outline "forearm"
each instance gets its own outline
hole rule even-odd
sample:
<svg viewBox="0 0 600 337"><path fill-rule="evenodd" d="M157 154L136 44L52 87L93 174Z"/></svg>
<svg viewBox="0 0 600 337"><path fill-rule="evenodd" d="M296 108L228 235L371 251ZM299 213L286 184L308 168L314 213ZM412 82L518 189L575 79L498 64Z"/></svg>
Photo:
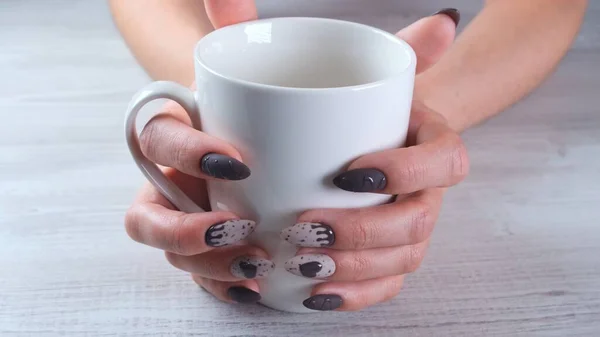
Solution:
<svg viewBox="0 0 600 337"><path fill-rule="evenodd" d="M583 18L587 1L583 0L496 0L487 2L486 6L457 39L455 43L436 65L418 77L415 92L415 97L446 116L453 128L461 131L486 119L500 112L533 90L548 76L566 53L577 34Z"/></svg>
<svg viewBox="0 0 600 337"><path fill-rule="evenodd" d="M109 0L110 6L114 21L131 51L137 60L150 76L156 80L172 80L188 86L194 80L193 51L196 42L213 29L207 17L203 1L191 0Z"/></svg>

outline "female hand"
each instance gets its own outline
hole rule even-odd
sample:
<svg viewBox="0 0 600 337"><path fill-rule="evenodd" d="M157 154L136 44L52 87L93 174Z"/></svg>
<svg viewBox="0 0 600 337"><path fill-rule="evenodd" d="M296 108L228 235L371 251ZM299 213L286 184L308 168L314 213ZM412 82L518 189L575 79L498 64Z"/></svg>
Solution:
<svg viewBox="0 0 600 337"><path fill-rule="evenodd" d="M258 285L253 279L267 276L274 268L266 252L260 248L244 244L244 239L256 228L253 221L239 218L236 214L225 211L188 214L179 211L149 183L146 183L126 215L125 224L128 235L136 241L165 251L168 261L176 267L194 274L194 279L210 292L222 300L252 304L260 299ZM244 164L238 151L230 145L191 127L187 115L180 106L172 101L163 106L162 113L150 120L140 135L140 143L144 155L155 163L166 166L163 170L168 177L199 205L205 209L210 209L206 191L206 179L242 180L250 176L250 169Z"/></svg>
<svg viewBox="0 0 600 337"><path fill-rule="evenodd" d="M255 302L260 299L258 284L252 279L266 276L274 267L266 252L260 248L244 244L244 239L253 229L255 225L252 221L238 218L235 214L227 212L211 212L196 214L187 214L177 211L150 183L146 183L128 212L125 221L128 234L136 241L164 250L170 263L178 268L191 273L196 282L221 300L246 303ZM185 113L179 105L171 102L164 106L163 113L155 117L146 125L140 137L143 152L150 160L167 167L163 170L184 192L203 208L209 209L205 185L206 179L223 179L238 180L248 177L251 171L243 163L239 152L230 145L191 128ZM420 72L435 62L453 40L455 26L446 16L441 15L423 19L401 31L399 35L413 46L418 57ZM414 143L428 142L426 135L437 130L437 124L425 128L433 131L421 131L428 121L440 118L423 108L424 113L414 113L411 124L411 135L415 135ZM395 188L397 181L394 166L384 167L385 162L379 160L380 155L374 154L360 159L352 166L362 167L360 163L370 163L368 158L375 156L374 164L383 171L390 183L382 193L403 193ZM371 296L363 305L375 303L372 297L374 290L383 289L379 283L387 279L382 279L355 283L366 295ZM304 220L318 221L310 214L322 214L321 221L330 220L324 216L336 217L339 213L323 210L309 212L303 215ZM314 289L316 294L331 294L340 283L328 283ZM338 289L338 293L345 297L346 304L340 309L359 309L349 296ZM336 231L338 238L332 249L344 249L344 232ZM344 270L342 261L335 275L331 275L331 280L340 280ZM421 193L433 197L410 196L416 200L434 200L435 193ZM409 206L395 208L389 213L393 216ZM422 146L434 152L437 142L429 146ZM340 222L332 221L330 225L334 230ZM348 210L347 212L365 212L369 210ZM375 282L372 288L366 282ZM328 285L335 288L319 288Z"/></svg>
<svg viewBox="0 0 600 337"><path fill-rule="evenodd" d="M298 223L280 232L283 239L300 248L295 256L284 264L288 271L301 277L317 278L328 280L314 287L311 297L303 302L307 308L317 310L358 310L391 299L399 293L404 275L415 271L423 260L433 228L438 216L445 188L457 184L467 175L469 166L466 151L458 134L453 131L442 116L415 101L413 105L408 147L378 152L361 157L352 163L346 171L335 178L334 183L340 188L355 193L367 192L382 193L397 196L393 202L384 205L359 209L320 209L307 211L298 218Z"/></svg>
<svg viewBox="0 0 600 337"><path fill-rule="evenodd" d="M405 274L415 271L423 260L433 228L439 213L445 188L455 185L464 179L469 169L467 153L459 135L449 127L446 118L414 100L412 109L407 142L407 147L383 151L366 155L351 163L346 171L337 176L333 181L336 186L351 193L367 192L388 194L396 197L392 203L361 209L320 209L307 211L298 218L298 223L282 231L281 238L299 247L296 256L286 262L285 267L288 271L301 277L316 278L328 281L314 286L311 297L302 303L312 310L358 310L391 299L399 293ZM418 72L425 71L439 59L454 37L457 12L447 10L441 14L423 19L397 34L411 44L418 56Z"/></svg>

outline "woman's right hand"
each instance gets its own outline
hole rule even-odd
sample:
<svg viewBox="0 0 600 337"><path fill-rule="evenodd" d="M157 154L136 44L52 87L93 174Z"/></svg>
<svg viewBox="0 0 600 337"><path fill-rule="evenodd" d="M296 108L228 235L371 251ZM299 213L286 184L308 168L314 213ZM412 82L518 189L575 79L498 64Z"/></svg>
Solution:
<svg viewBox="0 0 600 337"><path fill-rule="evenodd" d="M224 211L189 214L179 211L150 183L145 183L126 215L125 224L127 232L133 240L165 251L167 260L175 267L191 273L194 281L221 300L230 302L253 303L260 299L258 283L253 279L264 277L275 268L265 251L255 246L247 245L244 239L251 233L256 225L251 219L240 219L236 214ZM232 146L193 128L183 108L174 102L169 102L161 109L162 113L151 119L144 128L140 136L140 145L145 156L152 161L163 166L162 170L183 192L205 210L210 210L206 188L206 181L212 179L239 180L247 178L251 171L242 161L241 154ZM230 24L257 19L256 7L253 0L205 0L206 11L216 29Z"/></svg>
<svg viewBox="0 0 600 337"><path fill-rule="evenodd" d="M191 273L196 282L221 300L245 303L254 303L260 299L258 283L253 279L264 277L275 268L265 250L245 244L244 239L254 230L256 223L250 219L241 219L234 213L222 211L189 214L178 211L151 183L145 183L126 215L125 224L127 232L133 240L165 251L167 260L175 267ZM162 108L162 112L147 123L140 136L141 150L149 160L163 166L162 170L176 185L202 208L210 210L205 182L211 179L242 180L250 176L250 169L244 164L238 151L232 146L218 139L192 128L183 108L173 102L169 102Z"/></svg>

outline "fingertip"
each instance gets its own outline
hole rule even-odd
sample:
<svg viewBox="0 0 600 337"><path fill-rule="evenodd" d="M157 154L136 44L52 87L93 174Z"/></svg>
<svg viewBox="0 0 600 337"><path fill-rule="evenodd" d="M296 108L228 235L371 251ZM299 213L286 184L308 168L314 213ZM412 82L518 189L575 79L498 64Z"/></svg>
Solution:
<svg viewBox="0 0 600 337"><path fill-rule="evenodd" d="M205 0L206 12L211 22L215 28L219 28L238 23L257 19L257 12L255 2L254 0Z"/></svg>
<svg viewBox="0 0 600 337"><path fill-rule="evenodd" d="M441 15L445 16L453 21L455 27L457 27L460 22L461 16L461 15L459 10L455 8L445 8L443 9L438 11L432 14L431 16Z"/></svg>
<svg viewBox="0 0 600 337"><path fill-rule="evenodd" d="M376 168L368 167L362 168L355 168L341 173L333 179L333 184L340 189L350 192L358 192L362 193L369 192L380 192L386 189L387 183L387 179L384 172Z"/></svg>
<svg viewBox="0 0 600 337"><path fill-rule="evenodd" d="M256 303L261 300L260 289L257 282L253 280L244 280L246 281L237 282L228 286L226 292L228 299L236 303L245 304L251 304Z"/></svg>
<svg viewBox="0 0 600 337"><path fill-rule="evenodd" d="M226 291L231 300L237 303L244 304L251 304L260 301L261 297L258 292L248 288L241 286L232 286Z"/></svg>
<svg viewBox="0 0 600 337"><path fill-rule="evenodd" d="M452 18L447 15L435 14L436 15L426 17L419 20L395 34L408 43L413 49L417 57L417 73L421 73L429 68L437 62L451 45L454 40L456 32L456 26Z"/></svg>
<svg viewBox="0 0 600 337"><path fill-rule="evenodd" d="M239 160L230 156L216 153L208 153L201 158L200 163L201 171L205 174L214 178L234 181L243 180L249 177L251 174L250 168Z"/></svg>

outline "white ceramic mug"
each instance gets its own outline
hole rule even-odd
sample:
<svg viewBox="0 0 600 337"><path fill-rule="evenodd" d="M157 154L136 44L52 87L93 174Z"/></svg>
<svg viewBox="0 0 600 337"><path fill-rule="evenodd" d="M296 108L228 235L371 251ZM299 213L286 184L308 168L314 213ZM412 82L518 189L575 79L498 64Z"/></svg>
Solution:
<svg viewBox="0 0 600 337"><path fill-rule="evenodd" d="M249 241L267 250L277 267L268 278L259 280L262 303L272 308L294 312L312 312L301 304L310 296L312 287L320 281L292 275L283 268L284 262L294 256L297 248L279 238L279 231L294 224L298 215L305 210L317 208L353 208L370 206L387 202L390 196L368 193L351 193L335 187L331 182L351 161L367 153L404 145L408 127L417 58L410 46L392 34L361 24L322 18L276 18L243 23L219 29L209 34L198 42L194 56L197 88L195 92L171 82L154 82L135 94L127 110L126 127L127 141L133 157L144 174L172 203L184 212L203 212L200 208L163 175L156 165L143 156L139 144L135 124L137 114L144 104L159 97L175 100L187 111L194 127L231 144L239 150L245 164L251 168L251 177L241 181L210 181L208 190L212 210L232 211L243 218L255 220L258 224Z"/></svg>

